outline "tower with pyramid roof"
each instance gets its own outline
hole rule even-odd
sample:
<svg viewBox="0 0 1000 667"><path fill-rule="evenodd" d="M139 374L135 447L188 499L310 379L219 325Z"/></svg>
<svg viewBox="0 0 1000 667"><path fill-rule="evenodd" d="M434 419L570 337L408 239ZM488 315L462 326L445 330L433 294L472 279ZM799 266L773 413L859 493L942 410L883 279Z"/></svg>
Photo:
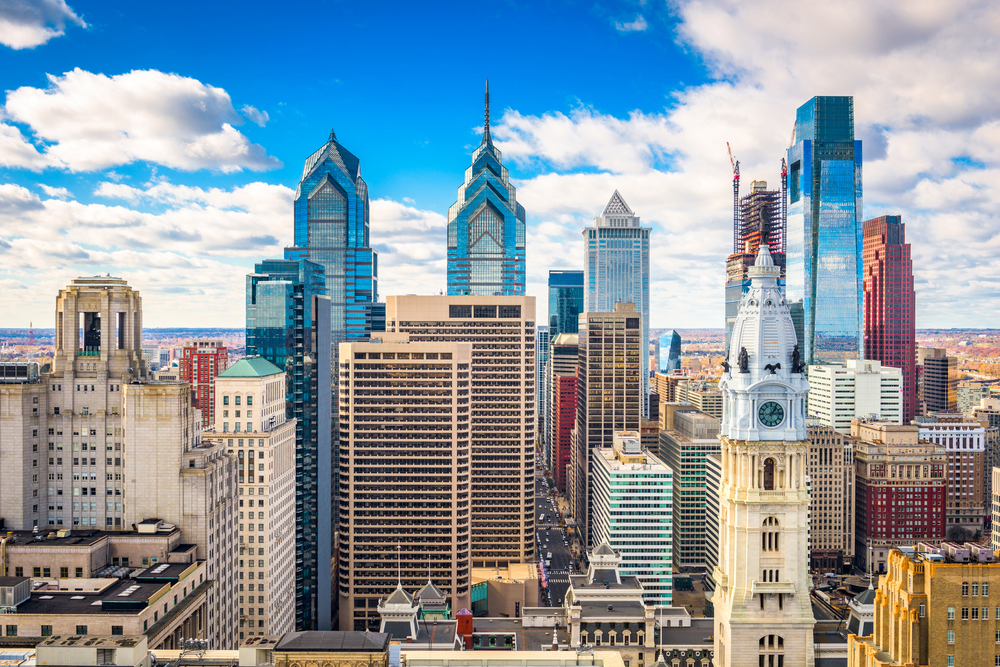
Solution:
<svg viewBox="0 0 1000 667"><path fill-rule="evenodd" d="M809 387L789 308L778 284L780 269L773 261L766 243L762 243L750 272L751 286L742 298L720 387L723 395L723 415L720 435L722 467L719 495L720 501L719 563L714 572L715 644L714 664L720 667L811 665L815 662L813 632L815 622L809 598L808 495L806 476L809 443L806 427L806 406Z"/></svg>
<svg viewBox="0 0 1000 667"><path fill-rule="evenodd" d="M472 164L465 171L464 183L458 188L457 201L448 209L448 232L447 291L448 295L525 295L525 209L517 201L515 187L510 182L507 168L503 165L501 152L494 145L490 130L489 86L486 82L484 131L480 145L472 154Z"/></svg>
<svg viewBox="0 0 1000 667"><path fill-rule="evenodd" d="M586 312L613 312L616 303L632 303L641 317L642 340L640 377L642 397L640 401L642 419L648 417L649 369L650 258L649 253L651 228L640 226L640 219L627 204L621 194L616 189L600 216L594 217L594 224L582 231L584 243L584 304Z"/></svg>

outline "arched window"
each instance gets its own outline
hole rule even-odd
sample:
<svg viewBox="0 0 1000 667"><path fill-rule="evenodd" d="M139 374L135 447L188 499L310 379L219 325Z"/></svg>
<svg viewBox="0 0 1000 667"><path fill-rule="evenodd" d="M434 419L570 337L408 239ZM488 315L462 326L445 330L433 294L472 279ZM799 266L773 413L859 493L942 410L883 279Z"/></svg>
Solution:
<svg viewBox="0 0 1000 667"><path fill-rule="evenodd" d="M772 458L767 458L764 462L763 485L765 490L774 490L775 464L775 460Z"/></svg>

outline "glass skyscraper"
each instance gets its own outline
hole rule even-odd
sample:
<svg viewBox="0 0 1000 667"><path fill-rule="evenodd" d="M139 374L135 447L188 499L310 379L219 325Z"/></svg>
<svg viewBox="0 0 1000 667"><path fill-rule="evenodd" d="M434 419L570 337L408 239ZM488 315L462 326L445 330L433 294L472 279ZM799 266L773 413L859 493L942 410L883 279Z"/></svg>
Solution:
<svg viewBox="0 0 1000 667"><path fill-rule="evenodd" d="M296 628L329 628L331 611L332 503L332 397L330 309L323 266L312 262L272 259L256 264L254 273L248 275L246 281L246 352L248 356L261 356L286 372L286 417L296 419L296 526L295 543L296 565ZM244 549L270 549L275 545L241 545L241 559Z"/></svg>
<svg viewBox="0 0 1000 667"><path fill-rule="evenodd" d="M864 357L862 294L862 144L854 136L853 97L815 97L797 110L794 144L787 151L788 172L787 273L786 294L803 360L810 364Z"/></svg>
<svg viewBox="0 0 1000 667"><path fill-rule="evenodd" d="M677 331L672 330L659 336L659 351L660 357L657 361L657 367L660 373L670 373L681 368L681 337Z"/></svg>
<svg viewBox="0 0 1000 667"><path fill-rule="evenodd" d="M586 312L613 313L616 303L632 303L641 317L641 407L643 419L648 415L649 373L649 275L650 271L649 254L650 228L640 227L640 221L616 190L603 212L594 219L594 227L584 228L585 304Z"/></svg>
<svg viewBox="0 0 1000 667"><path fill-rule="evenodd" d="M466 169L464 184L458 188L457 200L448 210L448 238L447 293L451 295L525 295L525 210L516 200L516 188L509 182L508 170L503 166L501 152L493 145L489 125L489 94L487 85L485 100L485 121L482 142L473 154L471 166Z"/></svg>
<svg viewBox="0 0 1000 667"><path fill-rule="evenodd" d="M584 272L576 270L550 270L548 282L549 295L548 300L549 323L548 330L549 346L559 334L577 334L579 325L579 314L583 311L584 295L583 297ZM554 425L552 421L551 401L554 394L550 350L544 350L544 362L541 362L543 351L539 346L537 357L544 366L543 376L544 392L540 388L539 414L544 415L545 424L543 433L551 464L554 468Z"/></svg>
<svg viewBox="0 0 1000 667"><path fill-rule="evenodd" d="M307 259L325 267L326 295L331 299L331 329L333 343L368 340L372 331L384 330L384 304L378 304L378 279L377 252L369 245L369 201L367 185L361 175L360 160L338 142L332 130L327 142L306 160L301 181L296 190L294 206L294 247L285 249L285 258L290 260Z"/></svg>

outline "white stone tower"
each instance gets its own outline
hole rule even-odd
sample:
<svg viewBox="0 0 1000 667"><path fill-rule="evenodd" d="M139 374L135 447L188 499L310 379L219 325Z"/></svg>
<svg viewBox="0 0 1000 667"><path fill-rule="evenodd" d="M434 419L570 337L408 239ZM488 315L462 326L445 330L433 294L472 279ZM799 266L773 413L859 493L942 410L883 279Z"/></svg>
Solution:
<svg viewBox="0 0 1000 667"><path fill-rule="evenodd" d="M776 283L781 269L773 264L767 245L762 243L754 266L750 268L751 288L743 296L732 336L728 364L719 385L723 393L723 420L720 434L723 466L720 490L720 562L715 571L715 666L720 667L779 667L814 664L813 628L815 623L809 599L808 548L808 496L805 478L808 450L805 416L809 386L804 374L789 309Z"/></svg>

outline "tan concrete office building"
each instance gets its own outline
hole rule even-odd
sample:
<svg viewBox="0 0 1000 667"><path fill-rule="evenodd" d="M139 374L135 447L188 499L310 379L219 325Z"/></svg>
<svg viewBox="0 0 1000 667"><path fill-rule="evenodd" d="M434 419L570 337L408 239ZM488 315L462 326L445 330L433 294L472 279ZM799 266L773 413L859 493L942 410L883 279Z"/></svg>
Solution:
<svg viewBox="0 0 1000 667"><path fill-rule="evenodd" d="M388 332L409 333L411 342L472 343L470 404L471 488L471 555L473 566L484 567L533 561L535 555L534 476L534 444L536 409L535 334L535 298L516 296L389 296L386 300L386 327Z"/></svg>
<svg viewBox="0 0 1000 667"><path fill-rule="evenodd" d="M205 435L226 448L227 453L237 461L238 505L238 536L239 640L255 636L279 635L295 629L295 419L286 419L286 374L261 356L241 359L215 378L216 418L213 431Z"/></svg>
<svg viewBox="0 0 1000 667"><path fill-rule="evenodd" d="M989 468L986 457L986 427L978 421L958 413L933 413L929 416L917 417L915 421L919 426L919 439L943 445L947 454L946 537L954 541L973 540L976 532L983 529L987 500L986 491Z"/></svg>
<svg viewBox="0 0 1000 667"><path fill-rule="evenodd" d="M377 609L380 600L390 595L400 582L405 589L416 591L431 581L447 598L447 616L471 605L471 461L472 457L470 389L474 352L472 343L434 342L408 342L409 334L375 334L372 343L340 343L340 553L338 579L341 630L378 630L380 617ZM480 464L480 474L486 474L491 462L487 459Z"/></svg>
<svg viewBox="0 0 1000 667"><path fill-rule="evenodd" d="M810 569L817 571L850 573L855 547L855 472L853 439L830 426L813 422L806 425L809 442L807 471L810 481Z"/></svg>

